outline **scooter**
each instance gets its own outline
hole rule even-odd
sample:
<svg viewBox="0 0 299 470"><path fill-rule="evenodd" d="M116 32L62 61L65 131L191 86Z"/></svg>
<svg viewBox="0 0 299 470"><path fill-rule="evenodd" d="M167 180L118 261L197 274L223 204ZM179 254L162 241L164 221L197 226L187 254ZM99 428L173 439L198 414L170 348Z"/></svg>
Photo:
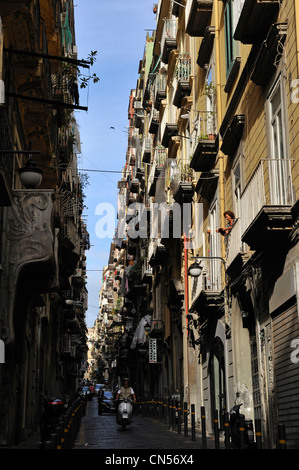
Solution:
<svg viewBox="0 0 299 470"><path fill-rule="evenodd" d="M51 435L56 433L56 428L59 424L59 420L62 416L64 412L64 406L63 402L59 399L51 398L45 398L42 400L43 412L40 422L40 436L41 440L40 444L40 448L44 448L53 440Z"/></svg>
<svg viewBox="0 0 299 470"><path fill-rule="evenodd" d="M231 445L233 449L248 448L255 448L254 438L253 423L252 419L246 419L244 415L240 413L240 408L243 404L236 405L236 403L230 411L230 420L229 424L231 439ZM242 441L242 432L244 432L244 437ZM243 427L244 431L239 430Z"/></svg>
<svg viewBox="0 0 299 470"><path fill-rule="evenodd" d="M120 401L117 411L117 423L121 425L123 430L125 431L127 426L131 424L132 420L133 406L130 399L125 398L121 400Z"/></svg>

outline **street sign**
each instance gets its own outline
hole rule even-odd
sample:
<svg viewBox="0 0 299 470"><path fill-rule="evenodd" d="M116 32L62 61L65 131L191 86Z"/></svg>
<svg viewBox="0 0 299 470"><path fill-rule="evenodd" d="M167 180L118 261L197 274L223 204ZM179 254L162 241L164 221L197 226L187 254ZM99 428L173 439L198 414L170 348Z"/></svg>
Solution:
<svg viewBox="0 0 299 470"><path fill-rule="evenodd" d="M157 363L157 340L154 338L150 338L149 345L149 363Z"/></svg>

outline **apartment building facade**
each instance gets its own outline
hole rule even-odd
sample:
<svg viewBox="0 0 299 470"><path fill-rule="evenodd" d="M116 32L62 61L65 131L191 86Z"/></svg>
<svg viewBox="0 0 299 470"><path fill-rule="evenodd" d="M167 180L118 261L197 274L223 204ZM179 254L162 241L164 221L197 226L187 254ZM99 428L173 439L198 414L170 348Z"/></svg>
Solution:
<svg viewBox="0 0 299 470"><path fill-rule="evenodd" d="M217 410L221 430L224 414L236 403L241 403L245 417L261 420L264 447L276 448L278 424L285 424L288 447L296 447L299 438L298 397L298 238L298 159L296 155L298 144L298 6L296 2L243 0L212 1L188 0L177 1L161 0L154 8L157 25L153 35L147 35L144 55L139 65L139 78L130 98L128 111L129 125L128 147L122 179L119 183L119 208L118 227L133 220L139 230L138 236L130 237L131 226L127 225L126 237L116 237L112 245L111 268L122 266L119 296L132 325L125 332L129 339L117 349L119 358L124 348L131 362L131 376L140 397L179 397L182 403L195 404L196 418L199 423L201 406L205 407L208 431L212 433L214 416ZM224 211L233 211L233 225L223 236L218 230L226 224ZM190 268L196 261L199 275L192 277Z"/></svg>
<svg viewBox="0 0 299 470"><path fill-rule="evenodd" d="M0 266L0 305L1 345L4 351L0 366L0 444L4 446L18 443L39 429L43 397L61 398L66 405L73 401L81 374L81 367L86 358L86 330L84 317L87 306L87 291L85 285L85 252L89 247L89 237L83 214L83 184L77 169L77 156L80 151L80 140L73 111L79 108L76 68L83 64L76 58L73 6L73 1L28 0L21 2L0 2L0 72L1 94L0 117Z"/></svg>

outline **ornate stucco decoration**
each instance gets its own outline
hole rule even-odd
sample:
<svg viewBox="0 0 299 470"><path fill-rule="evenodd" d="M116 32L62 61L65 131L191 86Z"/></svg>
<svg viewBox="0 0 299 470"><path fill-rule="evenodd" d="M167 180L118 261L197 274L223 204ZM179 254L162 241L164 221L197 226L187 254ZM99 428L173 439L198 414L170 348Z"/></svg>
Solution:
<svg viewBox="0 0 299 470"><path fill-rule="evenodd" d="M23 267L28 266L34 263L37 268L39 264L49 262L49 266L53 266L49 271L49 277L44 288L45 293L50 288L56 286L58 277L57 268L57 243L56 234L53 228L53 196L54 192L51 190L21 190L14 192L13 204L8 210L8 226L6 252L6 271L7 293L5 305L7 330L6 333L6 342L12 341L14 337L13 322L13 317L14 301L19 275Z"/></svg>

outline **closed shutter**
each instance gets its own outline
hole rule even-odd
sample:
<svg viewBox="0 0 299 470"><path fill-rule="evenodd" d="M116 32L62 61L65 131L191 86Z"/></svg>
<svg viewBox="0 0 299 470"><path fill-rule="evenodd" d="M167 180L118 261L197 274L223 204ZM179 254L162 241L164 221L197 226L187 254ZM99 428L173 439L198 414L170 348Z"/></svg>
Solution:
<svg viewBox="0 0 299 470"><path fill-rule="evenodd" d="M285 425L286 431L287 448L299 448L299 361L298 363L299 354L294 352L298 350L299 334L299 327L297 307L293 306L273 319L273 336L276 384L278 423Z"/></svg>

